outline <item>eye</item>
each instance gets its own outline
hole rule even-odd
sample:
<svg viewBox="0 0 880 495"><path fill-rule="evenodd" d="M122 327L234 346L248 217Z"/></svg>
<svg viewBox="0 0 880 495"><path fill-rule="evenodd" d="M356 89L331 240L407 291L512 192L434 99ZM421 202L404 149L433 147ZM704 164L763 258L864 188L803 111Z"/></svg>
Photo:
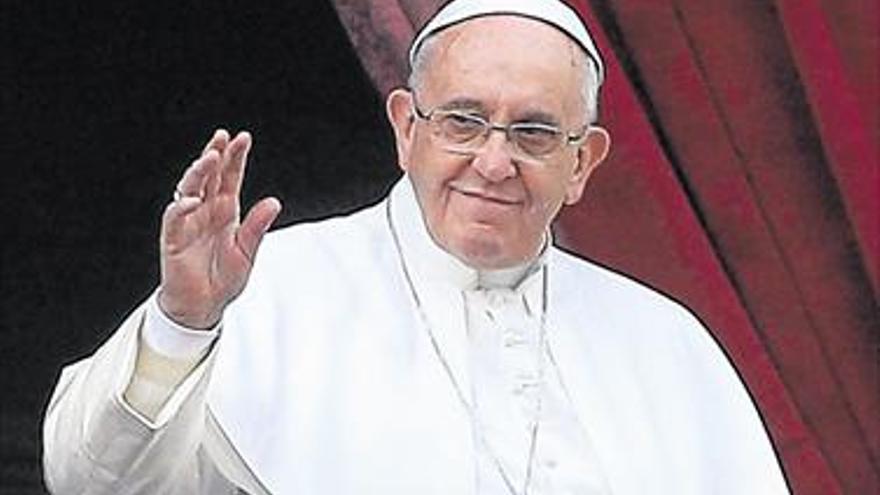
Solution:
<svg viewBox="0 0 880 495"><path fill-rule="evenodd" d="M456 111L450 111L438 116L438 122L443 133L446 137L454 141L459 142L470 140L475 138L483 133L486 126L486 122L478 116Z"/></svg>
<svg viewBox="0 0 880 495"><path fill-rule="evenodd" d="M524 123L512 126L511 131L513 139L518 147L523 151L529 154L538 156L548 154L554 152L559 143L561 135L561 131L553 127L542 124L532 123Z"/></svg>

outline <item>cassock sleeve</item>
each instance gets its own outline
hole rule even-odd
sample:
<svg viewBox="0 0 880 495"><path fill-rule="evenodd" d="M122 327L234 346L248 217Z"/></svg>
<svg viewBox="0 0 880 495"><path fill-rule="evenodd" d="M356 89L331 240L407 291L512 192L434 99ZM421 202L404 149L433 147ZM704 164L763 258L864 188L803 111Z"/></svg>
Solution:
<svg viewBox="0 0 880 495"><path fill-rule="evenodd" d="M149 304L155 304L154 297L133 312L111 338L91 356L64 369L49 404L44 422L44 473L48 488L54 493L127 494L131 493L211 494L238 493L238 488L222 474L214 459L227 459L238 456L220 437L219 427L211 420L206 403L206 391L215 352L197 353L194 359L164 356L144 345L140 336L145 319L149 323Z"/></svg>

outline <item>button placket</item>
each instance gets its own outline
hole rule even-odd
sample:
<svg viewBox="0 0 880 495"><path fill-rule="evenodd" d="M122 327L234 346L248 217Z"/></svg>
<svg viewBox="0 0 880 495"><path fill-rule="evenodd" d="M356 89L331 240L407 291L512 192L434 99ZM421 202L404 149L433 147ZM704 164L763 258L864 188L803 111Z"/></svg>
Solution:
<svg viewBox="0 0 880 495"><path fill-rule="evenodd" d="M539 382L534 349L537 342L538 324L525 307L523 295L508 289L477 290L468 293L473 328L469 329L472 347L473 369L478 386L474 391L480 415L491 422L485 429L497 455L519 476L525 477L527 466L522 463L527 458L538 408L538 397L536 393ZM488 409L478 406L485 401L494 404Z"/></svg>
<svg viewBox="0 0 880 495"><path fill-rule="evenodd" d="M519 412L520 421L523 431L530 435L534 419L538 414L541 379L539 365L539 344L537 324L528 313L524 299L521 295L510 292L504 292L487 298L490 308L488 312L501 333L502 346L499 350L506 388L509 392L511 401Z"/></svg>

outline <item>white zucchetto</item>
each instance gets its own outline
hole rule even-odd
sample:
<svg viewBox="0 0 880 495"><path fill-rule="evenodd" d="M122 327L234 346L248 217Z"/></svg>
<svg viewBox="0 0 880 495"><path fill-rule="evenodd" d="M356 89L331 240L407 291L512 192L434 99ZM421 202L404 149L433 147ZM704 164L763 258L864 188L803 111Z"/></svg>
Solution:
<svg viewBox="0 0 880 495"><path fill-rule="evenodd" d="M422 44L428 37L445 28L476 17L491 15L512 15L530 18L552 25L573 39L586 53L597 69L598 82L600 86L604 79L604 64L597 48L584 23L572 7L559 0L453 0L437 12L417 34L409 49L409 61L411 67Z"/></svg>

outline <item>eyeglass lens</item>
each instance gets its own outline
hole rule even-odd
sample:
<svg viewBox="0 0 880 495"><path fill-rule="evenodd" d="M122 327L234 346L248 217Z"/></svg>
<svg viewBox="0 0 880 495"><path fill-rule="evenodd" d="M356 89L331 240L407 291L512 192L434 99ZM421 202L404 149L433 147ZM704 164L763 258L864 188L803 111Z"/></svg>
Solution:
<svg viewBox="0 0 880 495"><path fill-rule="evenodd" d="M457 150L466 151L473 151L484 144L492 129L496 129L504 131L511 142L515 150L530 158L542 158L556 151L563 141L563 136L561 132L551 127L538 124L523 123L513 124L504 128L499 128L479 117L456 112L436 112L433 119L441 137Z"/></svg>

